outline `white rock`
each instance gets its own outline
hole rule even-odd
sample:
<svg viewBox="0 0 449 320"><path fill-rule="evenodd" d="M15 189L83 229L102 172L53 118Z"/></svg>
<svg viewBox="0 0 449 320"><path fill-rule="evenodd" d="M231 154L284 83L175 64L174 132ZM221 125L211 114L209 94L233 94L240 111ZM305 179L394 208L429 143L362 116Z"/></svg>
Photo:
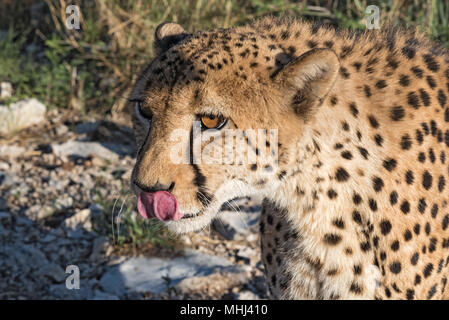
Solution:
<svg viewBox="0 0 449 320"><path fill-rule="evenodd" d="M74 230L80 228L82 228L88 231L92 231L91 212L89 209L85 209L78 212L69 218L65 219L63 223L63 224L66 228Z"/></svg>
<svg viewBox="0 0 449 320"><path fill-rule="evenodd" d="M243 273L241 268L231 264L231 262L224 258L204 254L194 250L186 249L184 256L175 258L170 260L158 258L132 258L128 259L119 265L112 268L104 274L100 281L103 290L109 293L120 297L128 290L132 292L143 292L161 293L171 287L174 287L184 279L192 277L203 277L211 275L215 273L232 273L236 275Z"/></svg>
<svg viewBox="0 0 449 320"><path fill-rule="evenodd" d="M52 146L54 154L58 156L74 156L87 157L92 155L106 159L112 160L116 160L118 157L118 155L102 145L96 142L70 141L60 144L53 144Z"/></svg>
<svg viewBox="0 0 449 320"><path fill-rule="evenodd" d="M12 97L13 90L12 85L12 84L8 82L0 82L0 98L2 98L3 99Z"/></svg>
<svg viewBox="0 0 449 320"><path fill-rule="evenodd" d="M242 291L236 294L235 297L236 300L260 300L260 299L257 295L252 292L248 290L244 290L246 291Z"/></svg>
<svg viewBox="0 0 449 320"><path fill-rule="evenodd" d="M0 106L0 133L6 135L11 134L20 130L36 124L42 122L45 118L46 107L36 99L32 98L33 99L28 99L19 101L10 105L9 107L5 106Z"/></svg>
<svg viewBox="0 0 449 320"><path fill-rule="evenodd" d="M25 153L26 149L23 147L11 145L0 145L0 156L10 157L11 158L15 158ZM2 125L2 120L0 120L0 134L2 131L1 132ZM0 119L1 119L1 109L2 107L0 105Z"/></svg>

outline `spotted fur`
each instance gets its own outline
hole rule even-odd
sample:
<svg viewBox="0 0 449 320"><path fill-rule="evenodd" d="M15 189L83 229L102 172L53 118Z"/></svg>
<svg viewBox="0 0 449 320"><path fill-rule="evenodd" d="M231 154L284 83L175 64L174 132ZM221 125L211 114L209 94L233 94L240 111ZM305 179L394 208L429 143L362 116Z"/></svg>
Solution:
<svg viewBox="0 0 449 320"><path fill-rule="evenodd" d="M142 111L133 112L136 136L140 147L133 176L136 193L143 189L169 189L177 198L185 219L167 224L174 232L188 232L203 228L214 218L221 205L235 196L262 194L265 198L260 225L262 252L270 294L273 298L294 299L448 299L447 279L449 275L449 94L449 53L417 32L390 29L359 32L339 31L290 18L280 19L269 17L245 26L190 34L174 23L161 25L156 32L157 55L138 81L131 98L142 103ZM278 129L278 161L267 164L174 164L168 160L171 147L170 132L178 127L189 131L197 116L204 113L222 115L229 119L226 128L251 129ZM260 152L255 141L241 136L254 152ZM152 116L150 130L146 121L139 114Z"/></svg>

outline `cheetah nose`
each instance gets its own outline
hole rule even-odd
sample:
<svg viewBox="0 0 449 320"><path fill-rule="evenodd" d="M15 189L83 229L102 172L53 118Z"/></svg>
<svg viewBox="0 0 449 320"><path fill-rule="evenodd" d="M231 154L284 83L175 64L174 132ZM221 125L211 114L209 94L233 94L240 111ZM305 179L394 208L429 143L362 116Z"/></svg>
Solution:
<svg viewBox="0 0 449 320"><path fill-rule="evenodd" d="M138 211L142 217L146 219L154 217L162 221L177 221L182 218L183 215L178 211L178 204L177 200L175 196L169 192L165 191L158 191L153 193L145 192L141 192L139 196L137 205Z"/></svg>

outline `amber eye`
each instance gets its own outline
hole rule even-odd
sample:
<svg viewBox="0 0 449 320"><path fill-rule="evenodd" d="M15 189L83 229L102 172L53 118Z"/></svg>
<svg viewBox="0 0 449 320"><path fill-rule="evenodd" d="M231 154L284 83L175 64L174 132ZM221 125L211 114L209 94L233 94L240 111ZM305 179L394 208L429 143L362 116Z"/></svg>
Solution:
<svg viewBox="0 0 449 320"><path fill-rule="evenodd" d="M226 119L221 116L209 115L204 115L200 117L201 121L201 126L202 124L203 129L219 129L226 123Z"/></svg>

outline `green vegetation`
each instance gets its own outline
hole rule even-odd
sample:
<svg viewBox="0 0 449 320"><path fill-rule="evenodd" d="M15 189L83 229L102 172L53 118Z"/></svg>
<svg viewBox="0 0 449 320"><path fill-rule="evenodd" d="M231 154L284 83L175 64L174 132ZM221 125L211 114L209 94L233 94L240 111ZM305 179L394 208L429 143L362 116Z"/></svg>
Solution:
<svg viewBox="0 0 449 320"><path fill-rule="evenodd" d="M164 250L171 253L175 253L180 250L180 243L177 236L171 233L164 227L162 223L154 219L142 220L135 211L135 200L133 200L134 195L123 185L122 192L115 200L105 199L100 191L106 187L102 185L97 185L94 191L93 201L103 208L103 214L99 215L94 218L94 229L99 233L108 237L116 247L119 250L133 251L142 253L146 251L154 253Z"/></svg>
<svg viewBox="0 0 449 320"><path fill-rule="evenodd" d="M407 26L416 25L435 39L449 45L449 4L444 0L328 1L260 0L140 0L136 1L120 0L67 1L63 0L24 0L20 1L4 0L0 5L0 81L12 81L15 91L15 99L31 96L35 96L51 107L71 108L84 112L99 112L110 111L113 106L120 108L126 103L126 97L140 71L152 56L152 40L155 27L163 21L178 22L191 31L216 27L227 27L243 24L252 19L268 14L290 14L323 21L346 28L364 29L365 8L372 3L380 7L382 23L402 24ZM69 30L65 28L66 15L65 8L69 2L79 5L82 13L81 30Z"/></svg>

